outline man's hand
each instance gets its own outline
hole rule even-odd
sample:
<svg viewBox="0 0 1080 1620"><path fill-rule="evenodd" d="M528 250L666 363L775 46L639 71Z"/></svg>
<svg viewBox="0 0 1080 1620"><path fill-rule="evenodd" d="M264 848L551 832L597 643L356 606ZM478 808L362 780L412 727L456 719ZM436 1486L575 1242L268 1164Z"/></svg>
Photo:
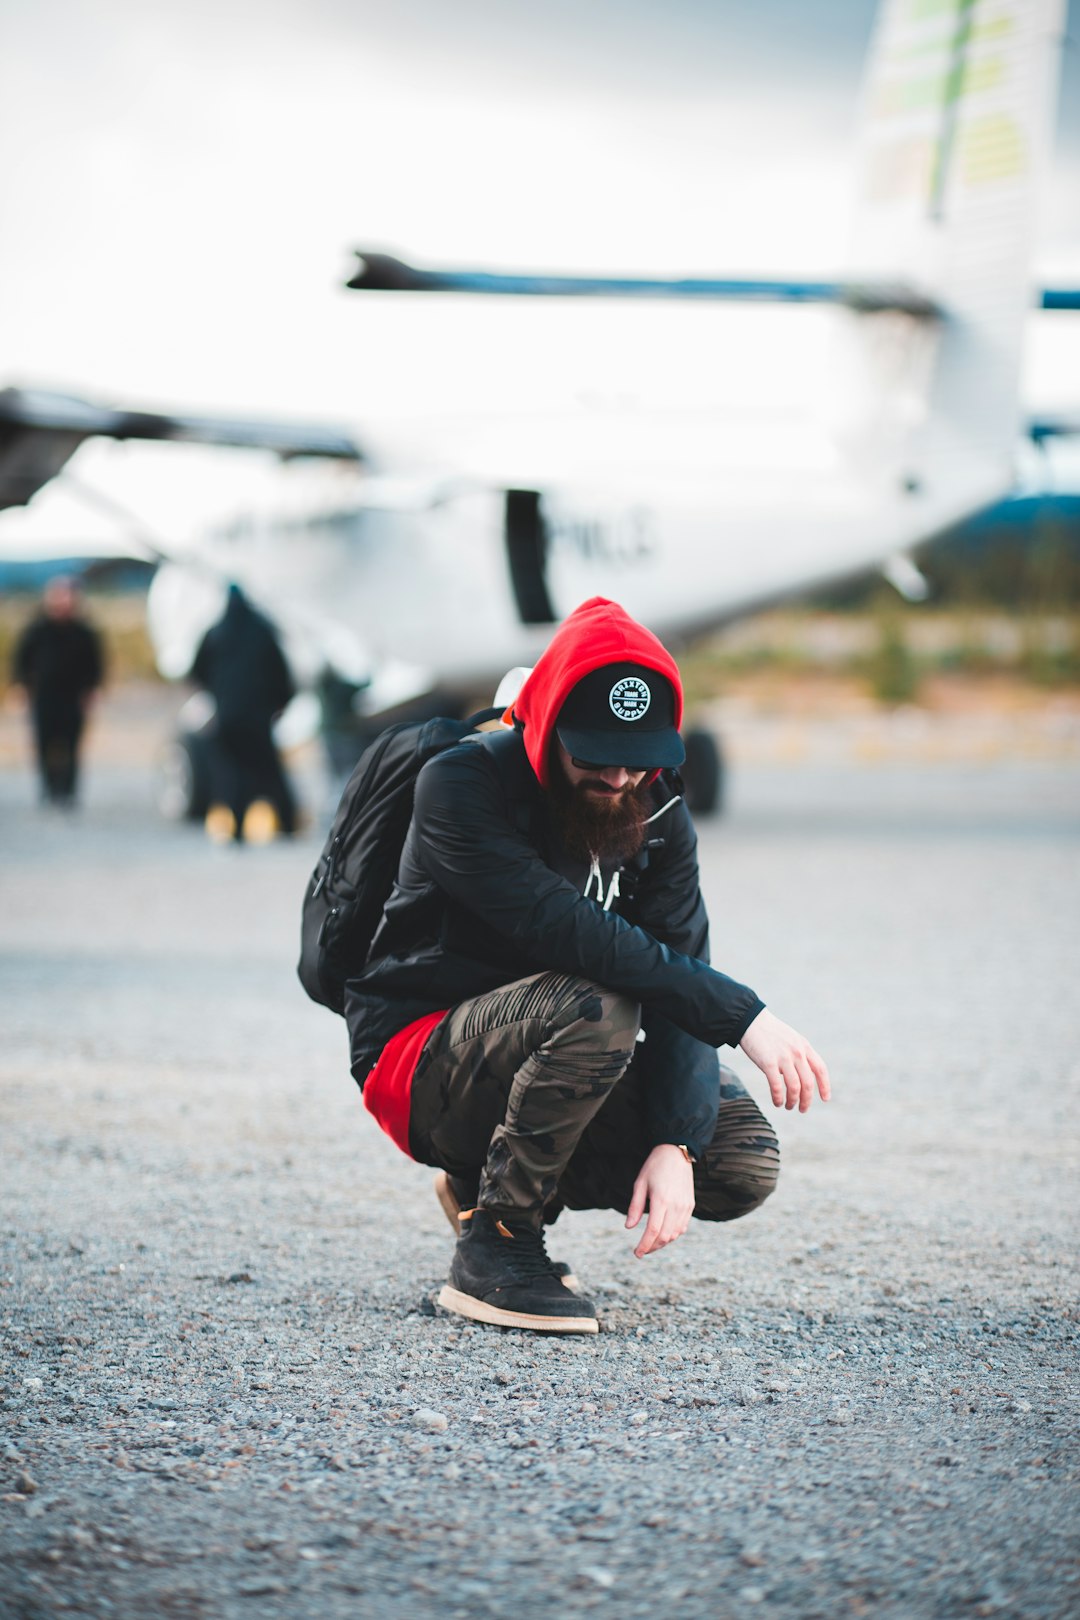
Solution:
<svg viewBox="0 0 1080 1620"><path fill-rule="evenodd" d="M742 1049L765 1075L774 1105L805 1112L811 1105L815 1084L822 1101L828 1101L831 1093L828 1071L825 1062L799 1033L763 1009L748 1027L740 1043Z"/></svg>
<svg viewBox="0 0 1080 1620"><path fill-rule="evenodd" d="M672 1242L686 1231L694 1208L693 1169L678 1146L662 1143L650 1153L636 1179L625 1224L628 1230L638 1226L648 1204L649 1216L646 1229L634 1252L639 1259Z"/></svg>

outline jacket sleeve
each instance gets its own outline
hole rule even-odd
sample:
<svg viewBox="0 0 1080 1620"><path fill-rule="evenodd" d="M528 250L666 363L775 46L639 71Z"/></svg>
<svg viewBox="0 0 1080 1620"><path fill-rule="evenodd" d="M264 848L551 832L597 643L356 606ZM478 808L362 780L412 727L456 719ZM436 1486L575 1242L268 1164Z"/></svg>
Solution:
<svg viewBox="0 0 1080 1620"><path fill-rule="evenodd" d="M35 681L39 639L38 624L36 620L24 629L17 642L13 659L12 678L15 684L22 686L28 690L32 690Z"/></svg>
<svg viewBox="0 0 1080 1620"><path fill-rule="evenodd" d="M683 1142L697 1158L712 1139L719 1105L719 1066L714 1045L702 1042L685 1030L659 1018L646 1021L646 1038L640 1059L645 1077L646 1121L652 1145L664 1142ZM709 961L708 917L700 889L696 833L686 805L680 802L656 824L664 838L663 849L653 852L633 903L633 919L661 942L704 963ZM734 1045L764 1004L755 996L742 1026L729 1042Z"/></svg>
<svg viewBox="0 0 1080 1620"><path fill-rule="evenodd" d="M93 692L103 684L105 669L102 637L93 626L86 624L81 674L81 690L84 694Z"/></svg>
<svg viewBox="0 0 1080 1620"><path fill-rule="evenodd" d="M493 930L522 949L542 968L576 973L630 996L709 1045L737 1042L760 1003L754 992L696 959L662 943L648 931L596 906L543 862L526 838L511 828L500 784L481 749L464 745L429 761L417 778L414 814L418 857L429 878L454 902L471 910Z"/></svg>

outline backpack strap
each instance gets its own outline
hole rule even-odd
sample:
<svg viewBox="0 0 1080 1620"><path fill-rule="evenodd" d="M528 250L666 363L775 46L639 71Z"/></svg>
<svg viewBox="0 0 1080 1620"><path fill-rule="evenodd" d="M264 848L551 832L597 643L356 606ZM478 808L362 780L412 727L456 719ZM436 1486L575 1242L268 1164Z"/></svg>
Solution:
<svg viewBox="0 0 1080 1620"><path fill-rule="evenodd" d="M501 718L505 711L503 707L491 707L476 711L468 716L463 723L467 728L476 729L482 725Z"/></svg>

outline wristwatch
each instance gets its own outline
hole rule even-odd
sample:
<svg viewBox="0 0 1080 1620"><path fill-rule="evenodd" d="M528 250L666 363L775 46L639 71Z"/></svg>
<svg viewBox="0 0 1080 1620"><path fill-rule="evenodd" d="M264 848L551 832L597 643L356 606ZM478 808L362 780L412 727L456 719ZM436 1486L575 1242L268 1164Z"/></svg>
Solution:
<svg viewBox="0 0 1080 1620"><path fill-rule="evenodd" d="M674 1144L682 1154L689 1165L693 1166L696 1162L695 1158L691 1153L686 1144L682 1143Z"/></svg>

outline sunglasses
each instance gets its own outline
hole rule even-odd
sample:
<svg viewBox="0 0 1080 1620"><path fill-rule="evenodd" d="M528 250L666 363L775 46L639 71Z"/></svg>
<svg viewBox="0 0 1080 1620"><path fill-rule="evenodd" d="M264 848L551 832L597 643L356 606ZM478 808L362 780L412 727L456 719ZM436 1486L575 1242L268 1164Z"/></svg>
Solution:
<svg viewBox="0 0 1080 1620"><path fill-rule="evenodd" d="M655 769L655 767L624 764L620 767L594 762L586 761L571 755L571 763L575 768L589 772L601 772L608 769L621 768L627 771L629 775L644 774Z"/></svg>

